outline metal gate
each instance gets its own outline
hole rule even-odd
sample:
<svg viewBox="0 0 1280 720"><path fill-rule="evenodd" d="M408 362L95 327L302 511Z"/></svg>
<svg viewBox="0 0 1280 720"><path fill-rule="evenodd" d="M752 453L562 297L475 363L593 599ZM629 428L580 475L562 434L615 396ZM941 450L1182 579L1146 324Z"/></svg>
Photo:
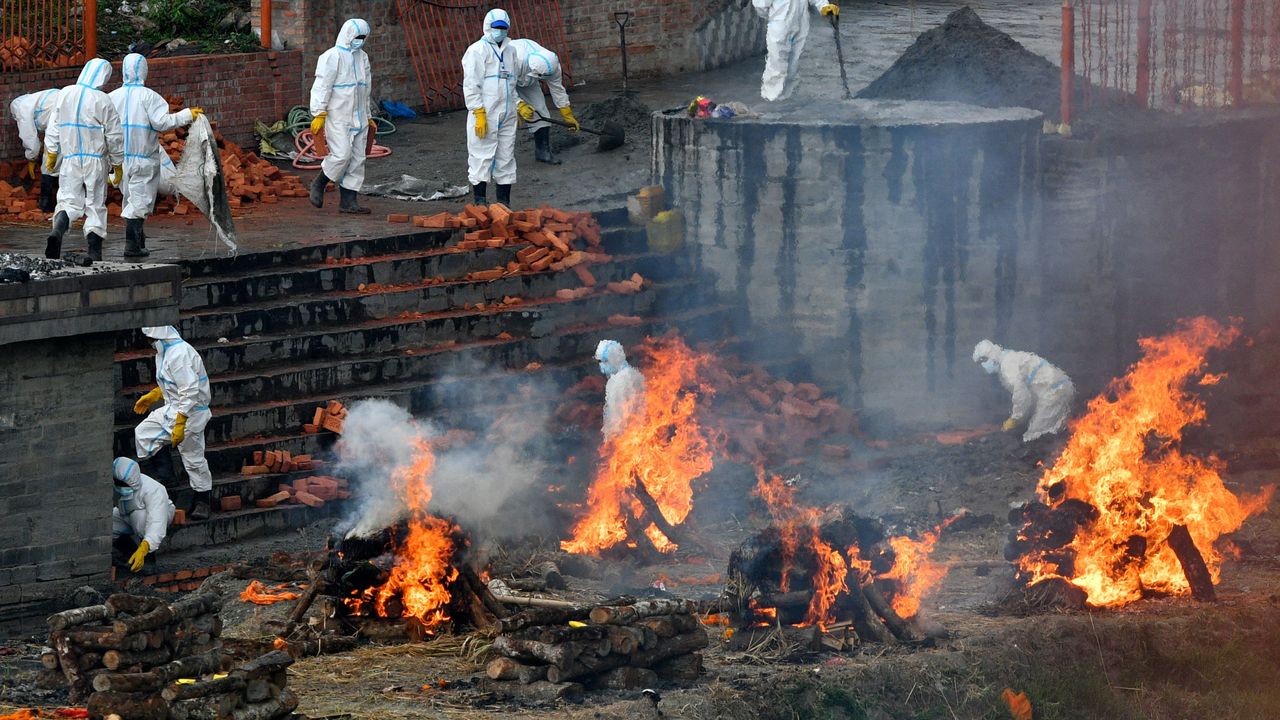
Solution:
<svg viewBox="0 0 1280 720"><path fill-rule="evenodd" d="M80 65L95 53L96 11L96 0L0 0L0 71L14 71L33 70Z"/></svg>
<svg viewBox="0 0 1280 720"><path fill-rule="evenodd" d="M427 112L463 109L461 58L468 47L480 38L484 15L491 6L476 4L471 0L396 0L403 24L410 53ZM558 0L508 0L501 6L511 15L511 38L528 37L558 54L562 66L566 86L571 84L570 60Z"/></svg>

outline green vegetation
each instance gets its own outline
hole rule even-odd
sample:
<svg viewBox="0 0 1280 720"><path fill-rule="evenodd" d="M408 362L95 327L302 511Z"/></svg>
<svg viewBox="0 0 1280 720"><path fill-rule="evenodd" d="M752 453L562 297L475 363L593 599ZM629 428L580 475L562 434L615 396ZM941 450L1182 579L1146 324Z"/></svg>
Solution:
<svg viewBox="0 0 1280 720"><path fill-rule="evenodd" d="M246 22L235 22L236 11L243 13L242 18L247 19L251 6L250 0L149 0L145 4L139 0L101 0L98 4L98 40L99 54L108 58L122 57L131 43L145 41L155 46L165 41L181 38L203 53L224 53L251 52L260 49L260 43Z"/></svg>

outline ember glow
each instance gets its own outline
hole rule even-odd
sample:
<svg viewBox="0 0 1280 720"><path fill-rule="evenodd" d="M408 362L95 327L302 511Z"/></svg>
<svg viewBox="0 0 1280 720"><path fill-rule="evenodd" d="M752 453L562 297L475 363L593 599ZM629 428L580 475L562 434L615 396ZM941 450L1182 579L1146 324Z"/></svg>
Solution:
<svg viewBox="0 0 1280 720"><path fill-rule="evenodd" d="M798 553L812 554L816 570L812 575L813 595L802 626L816 625L824 627L835 622L834 609L836 599L849 591L847 580L849 566L844 557L820 537L822 510L797 504L795 497L796 490L779 477L767 475L760 469L754 493L764 501L780 534L783 565L780 580L780 592L789 592L791 570L795 565Z"/></svg>
<svg viewBox="0 0 1280 720"><path fill-rule="evenodd" d="M644 509L632 492L638 480L657 503L663 517L674 527L684 522L693 506L693 481L713 468L711 443L695 417L698 401L712 392L697 382L702 369L710 362L709 356L692 351L678 338L654 341L644 370L646 384L644 412L633 416L624 430L605 442L601 449L601 462L588 493L586 514L576 523L571 538L561 543L562 549L571 553L594 554L629 540L627 513L633 518L644 517ZM651 523L643 530L656 549L665 552L675 551L676 545Z"/></svg>
<svg viewBox="0 0 1280 720"><path fill-rule="evenodd" d="M904 618L911 618L918 614L922 598L928 595L941 583L948 571L947 567L930 559L942 531L955 520L956 516L946 520L934 530L923 533L918 540L903 536L889 538L888 542L894 551L895 557L892 569L880 577L889 580L897 580L900 584L900 591L896 593L891 603L894 611Z"/></svg>
<svg viewBox="0 0 1280 720"><path fill-rule="evenodd" d="M1177 595L1189 594L1189 583L1167 539L1174 525L1185 525L1209 568L1213 583L1218 582L1222 557L1215 543L1222 535L1236 531L1249 516L1265 509L1274 487L1248 499L1240 499L1223 485L1220 460L1183 454L1179 448L1184 428L1205 420L1205 405L1185 389L1190 383L1213 384L1222 377L1204 374L1207 352L1230 345L1241 335L1238 325L1225 326L1204 317L1183 321L1171 335L1139 340L1143 356L1124 377L1114 380L1107 392L1090 401L1087 414L1073 425L1070 440L1062 455L1041 479L1038 490L1041 501L1052 508L1073 499L1098 510L1098 518L1081 528L1068 548L1074 552L1074 573L1065 579L1084 591L1091 606L1119 607L1141 599L1144 590ZM1059 576L1043 551L1033 551L1020 558L1021 569L1035 582ZM1145 547L1139 558L1130 553L1132 547Z"/></svg>
<svg viewBox="0 0 1280 720"><path fill-rule="evenodd" d="M425 630L433 630L449 620L446 609L451 597L447 586L458 576L450 561L454 552L453 523L428 513L432 492L429 480L436 461L429 440L415 440L412 461L392 474L391 483L409 511L408 534L394 549L396 561L386 582L379 586L365 590L361 596L347 600L348 607L357 612L368 612L385 617L395 615L393 601L397 601L402 608L399 616L416 618Z"/></svg>

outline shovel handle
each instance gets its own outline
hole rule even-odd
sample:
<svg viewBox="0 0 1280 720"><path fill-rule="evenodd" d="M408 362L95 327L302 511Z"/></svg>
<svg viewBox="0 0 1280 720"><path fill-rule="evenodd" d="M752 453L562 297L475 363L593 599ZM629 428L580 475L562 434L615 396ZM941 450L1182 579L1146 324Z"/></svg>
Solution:
<svg viewBox="0 0 1280 720"><path fill-rule="evenodd" d="M566 121L547 117L535 112L535 117L539 120L555 125L570 129L575 127ZM584 132L596 135L604 135L603 131L594 129L579 125L578 129Z"/></svg>

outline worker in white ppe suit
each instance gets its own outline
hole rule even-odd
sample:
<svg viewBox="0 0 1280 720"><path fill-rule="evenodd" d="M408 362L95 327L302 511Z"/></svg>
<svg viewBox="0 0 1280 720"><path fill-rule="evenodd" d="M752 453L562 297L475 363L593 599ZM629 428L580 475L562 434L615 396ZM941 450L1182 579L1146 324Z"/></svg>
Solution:
<svg viewBox="0 0 1280 720"><path fill-rule="evenodd" d="M801 58L810 27L809 6L820 11L823 16L839 17L839 6L826 0L751 0L758 15L767 21L766 39L767 57L762 80L761 96L768 101L785 100L794 89L799 71Z"/></svg>
<svg viewBox="0 0 1280 720"><path fill-rule="evenodd" d="M51 117L53 102L58 92L57 87L19 96L12 101L9 106L10 116L15 120L27 163L28 176L35 181L37 168L43 166L41 149L43 144L41 134L45 133ZM45 212L51 212L55 209L57 186L57 168L41 172L38 208Z"/></svg>
<svg viewBox="0 0 1280 720"><path fill-rule="evenodd" d="M630 418L644 410L645 379L641 373L627 362L624 347L616 340L603 340L598 345L595 353L601 372L608 377L605 390L605 406L603 416L603 435L606 440L615 436L623 430Z"/></svg>
<svg viewBox="0 0 1280 720"><path fill-rule="evenodd" d="M468 48L462 59L464 100L469 113L466 131L469 165L468 176L474 190L474 202L478 205L487 204L487 188L490 180L497 185L497 202L509 205L511 186L516 180L515 144L517 125L517 95L515 86L519 69L519 60L507 37L510 26L509 16L503 9L493 9L484 16L483 37Z"/></svg>
<svg viewBox="0 0 1280 720"><path fill-rule="evenodd" d="M133 572L139 571L148 555L159 550L167 534L167 530L175 515L175 508L164 486L152 478L142 473L136 461L118 456L113 462L114 494L115 504L112 510L113 545L128 557L128 565Z"/></svg>
<svg viewBox="0 0 1280 720"><path fill-rule="evenodd" d="M161 183L162 151L158 141L159 133L186 126L203 113L202 108L189 108L170 114L168 101L145 85L148 72L147 60L142 54L133 53L126 56L122 63L123 86L108 94L121 119L125 138L122 192L123 198L122 216L126 221L126 238L125 257L144 257L150 254L145 248L144 221L153 211L157 191Z"/></svg>
<svg viewBox="0 0 1280 720"><path fill-rule="evenodd" d="M1029 442L1064 429L1075 393L1075 389L1069 377L1060 369L1033 353L1005 349L987 339L976 344L972 359L979 363L987 373L998 375L1000 382L1012 395L1012 410L1002 429L1007 432L1012 431L1026 423L1023 441Z"/></svg>
<svg viewBox="0 0 1280 720"><path fill-rule="evenodd" d="M366 150L369 134L376 131L371 102L371 68L369 58L362 48L370 32L370 24L363 19L354 18L344 21L334 47L327 50L318 58L308 106L313 117L311 128L314 135L322 131L329 151L321 163L321 171L310 187L310 201L316 208L322 207L327 184L332 181L338 185L340 200L339 211L343 213L368 214L370 209L358 205L357 196L363 185L365 174Z"/></svg>
<svg viewBox="0 0 1280 720"><path fill-rule="evenodd" d="M187 516L195 520L208 519L213 478L204 455L205 445L204 431L211 417L209 406L211 398L210 384L202 359L195 349L181 338L173 326L142 327L143 334L155 341L157 386L138 400L134 407L135 414L148 416L134 429L137 458L145 460L161 454L167 455L169 445L177 447L195 495ZM166 473L168 464L166 456L153 466L158 472ZM165 403L160 407L152 408L159 402Z"/></svg>
<svg viewBox="0 0 1280 720"><path fill-rule="evenodd" d="M53 101L53 113L45 134L45 169L51 171L61 162L53 229L47 240L46 257L60 258L63 237L72 222L84 217L83 232L88 244L88 255L96 260L102 260L102 247L106 232L106 186L109 172L112 185L120 184L124 150L123 133L118 114L109 97L100 90L111 76L111 65L103 59L93 58L84 66L76 84L60 89Z"/></svg>
<svg viewBox="0 0 1280 720"><path fill-rule="evenodd" d="M554 103L563 119L572 126L574 133L580 129L580 125L573 113L569 97L563 83L563 74L558 56L532 40L523 38L509 41L516 54L518 67L516 86L518 97L518 114L526 122L535 142L535 160L550 164L560 164L551 151L550 124L537 118L550 116L541 83L546 82Z"/></svg>

